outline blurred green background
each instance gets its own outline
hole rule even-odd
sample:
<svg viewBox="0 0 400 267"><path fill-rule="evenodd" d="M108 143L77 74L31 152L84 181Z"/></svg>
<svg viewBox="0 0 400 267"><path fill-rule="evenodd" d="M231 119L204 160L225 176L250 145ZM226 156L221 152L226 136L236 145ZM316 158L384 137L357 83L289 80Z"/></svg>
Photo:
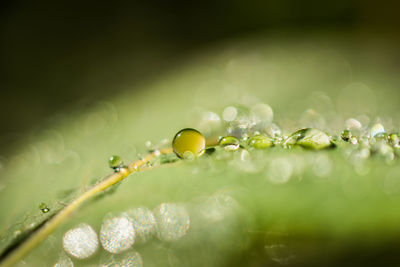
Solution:
<svg viewBox="0 0 400 267"><path fill-rule="evenodd" d="M384 3L357 0L319 1L314 0L298 1L287 0L257 1L136 1L45 1L35 2L20 0L16 1L2 1L0 18L1 42L0 50L1 72L0 86L2 94L0 100L0 155L5 155L11 150L33 130L61 113L87 106L127 90L141 90L136 87L132 89L131 84L144 84L170 71L192 57L193 53L233 40L242 40L258 34L268 39L276 34L293 38L293 43L307 40L311 34L337 33L333 39L345 39L345 42L359 41L358 45L372 47L378 41L391 44L398 44L400 19L397 13L399 5L394 1ZM394 68L398 69L398 53L390 55ZM377 49L382 59L388 57L384 50Z"/></svg>

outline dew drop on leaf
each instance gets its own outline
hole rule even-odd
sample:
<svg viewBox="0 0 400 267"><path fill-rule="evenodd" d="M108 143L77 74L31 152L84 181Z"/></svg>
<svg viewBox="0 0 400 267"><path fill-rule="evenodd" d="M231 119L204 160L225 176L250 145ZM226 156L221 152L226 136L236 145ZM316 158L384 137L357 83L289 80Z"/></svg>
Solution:
<svg viewBox="0 0 400 267"><path fill-rule="evenodd" d="M389 143L394 147L398 147L400 142L400 138L399 138L398 134L393 133L389 135L388 138Z"/></svg>
<svg viewBox="0 0 400 267"><path fill-rule="evenodd" d="M306 128L297 131L293 133L287 137L283 144L286 147L290 147L296 145L300 146L304 148L317 150L331 147L334 145L331 141L329 136L324 132L318 129L312 128Z"/></svg>
<svg viewBox="0 0 400 267"><path fill-rule="evenodd" d="M370 131L371 137L375 137L376 135L380 133L384 133L385 131L385 130L382 124L378 123L372 126Z"/></svg>
<svg viewBox="0 0 400 267"><path fill-rule="evenodd" d="M50 210L45 203L41 203L39 206L39 209L44 213L46 213L50 211Z"/></svg>
<svg viewBox="0 0 400 267"><path fill-rule="evenodd" d="M225 136L227 137L222 137L219 142L219 145L225 149L227 151L233 151L239 149L240 145L239 141L236 137L230 136Z"/></svg>
<svg viewBox="0 0 400 267"><path fill-rule="evenodd" d="M257 136L250 137L248 141L249 146L253 147L257 149L263 149L271 147L273 144L272 140L268 137L264 135L255 135Z"/></svg>
<svg viewBox="0 0 400 267"><path fill-rule="evenodd" d="M185 158L185 153L189 152L193 154L194 157L199 156L204 153L205 147L206 142L204 136L198 131L194 129L190 128L186 128L179 131L175 136L172 142L173 152L180 158Z"/></svg>
<svg viewBox="0 0 400 267"><path fill-rule="evenodd" d="M346 130L348 129L344 130L341 132L341 136L342 140L346 141L350 141L349 140L352 136L351 132L349 131L351 130Z"/></svg>
<svg viewBox="0 0 400 267"><path fill-rule="evenodd" d="M121 157L117 155L114 155L110 157L108 161L109 165L109 167L115 170L116 171L120 171L118 170L122 167L123 163L122 159Z"/></svg>

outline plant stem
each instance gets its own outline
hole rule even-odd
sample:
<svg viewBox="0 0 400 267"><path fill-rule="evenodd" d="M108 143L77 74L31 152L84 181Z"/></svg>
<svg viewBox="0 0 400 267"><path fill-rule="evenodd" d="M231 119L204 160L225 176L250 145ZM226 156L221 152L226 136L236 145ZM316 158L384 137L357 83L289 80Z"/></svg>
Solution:
<svg viewBox="0 0 400 267"><path fill-rule="evenodd" d="M154 153L151 153L142 159L132 163L127 167L122 169L118 172L111 175L85 192L60 211L51 219L36 231L24 242L8 255L0 264L1 267L7 267L15 264L47 237L63 222L68 218L70 214L76 210L86 201L94 196L126 178L129 175L134 172L140 171L140 168L152 159L158 155ZM167 154L172 152L172 148L168 148L160 150L160 154Z"/></svg>

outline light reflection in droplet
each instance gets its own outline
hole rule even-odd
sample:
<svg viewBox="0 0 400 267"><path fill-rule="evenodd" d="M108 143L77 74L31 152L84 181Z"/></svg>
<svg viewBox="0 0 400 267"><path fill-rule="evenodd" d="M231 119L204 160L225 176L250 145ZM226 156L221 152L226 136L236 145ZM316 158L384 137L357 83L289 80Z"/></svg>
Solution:
<svg viewBox="0 0 400 267"><path fill-rule="evenodd" d="M178 204L168 203L163 203L155 209L155 212L154 212L157 223L157 235L160 240L167 241L173 241L177 240L181 238L185 235L188 230L190 226L190 219L189 215L184 206Z"/></svg>
<svg viewBox="0 0 400 267"><path fill-rule="evenodd" d="M127 217L123 216L118 216L120 217L106 218L103 222L100 232L100 241L104 249L112 253L120 253L130 248L133 244L135 240L135 230L131 221Z"/></svg>
<svg viewBox="0 0 400 267"><path fill-rule="evenodd" d="M146 242L156 232L156 223L154 215L152 211L144 207L140 207L138 208L129 210L123 214L132 222L136 233L136 237L137 241L142 242Z"/></svg>
<svg viewBox="0 0 400 267"><path fill-rule="evenodd" d="M96 233L90 225L86 224L82 224L66 232L63 239L63 246L65 251L71 255L77 258L82 259L86 258L94 254L98 247L98 238Z"/></svg>

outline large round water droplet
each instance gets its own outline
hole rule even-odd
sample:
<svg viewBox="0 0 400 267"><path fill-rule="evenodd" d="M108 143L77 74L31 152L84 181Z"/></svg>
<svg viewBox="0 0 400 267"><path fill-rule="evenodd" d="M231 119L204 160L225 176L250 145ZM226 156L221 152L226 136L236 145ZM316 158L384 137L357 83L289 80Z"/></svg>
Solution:
<svg viewBox="0 0 400 267"><path fill-rule="evenodd" d="M176 155L180 158L184 158L185 153L189 152L196 156L201 156L204 152L206 142L204 136L198 131L189 127L178 132L175 136L172 143L173 150Z"/></svg>
<svg viewBox="0 0 400 267"><path fill-rule="evenodd" d="M96 233L90 225L86 224L82 224L77 227L66 232L63 238L63 246L65 251L69 254L77 258L82 259L86 258L94 254L98 247L98 238Z"/></svg>
<svg viewBox="0 0 400 267"><path fill-rule="evenodd" d="M283 144L284 146L289 147L295 145L301 146L301 147L309 149L313 149L318 150L334 146L328 135L322 131L314 128L306 128L297 131L293 133L288 137L286 139Z"/></svg>
<svg viewBox="0 0 400 267"><path fill-rule="evenodd" d="M123 216L115 217L109 219L105 219L101 227L100 234L100 241L104 249L112 253L120 253L128 249L133 245L135 238L135 230L133 225L127 217Z"/></svg>
<svg viewBox="0 0 400 267"><path fill-rule="evenodd" d="M185 235L188 230L190 226L190 219L188 214L186 210L182 205L167 203L163 203L155 209L155 212L154 212L157 224L157 235L160 240L169 241L174 241L179 239Z"/></svg>

